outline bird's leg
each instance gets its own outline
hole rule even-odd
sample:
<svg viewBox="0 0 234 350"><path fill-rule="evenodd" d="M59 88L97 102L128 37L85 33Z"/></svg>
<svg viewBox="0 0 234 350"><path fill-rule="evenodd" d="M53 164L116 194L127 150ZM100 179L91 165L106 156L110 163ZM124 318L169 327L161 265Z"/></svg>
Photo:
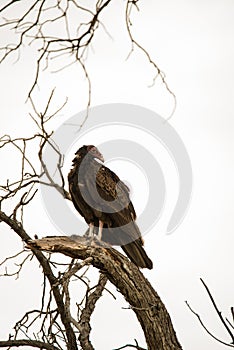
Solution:
<svg viewBox="0 0 234 350"><path fill-rule="evenodd" d="M91 223L89 225L89 230L88 237L93 238L94 236L94 225L95 224Z"/></svg>
<svg viewBox="0 0 234 350"><path fill-rule="evenodd" d="M99 227L97 236L98 240L100 240L101 242L102 236L102 232L104 223L100 220L99 221Z"/></svg>

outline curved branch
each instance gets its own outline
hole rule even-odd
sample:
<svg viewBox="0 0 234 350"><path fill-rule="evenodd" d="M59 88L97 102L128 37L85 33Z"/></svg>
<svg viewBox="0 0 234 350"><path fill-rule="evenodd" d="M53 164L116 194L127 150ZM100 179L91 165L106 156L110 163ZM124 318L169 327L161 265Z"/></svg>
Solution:
<svg viewBox="0 0 234 350"><path fill-rule="evenodd" d="M204 324L199 314L194 311L191 307L187 301L185 301L185 302L189 309L197 318L201 325L204 329L211 337L217 341L222 344L230 347L234 347L234 345L232 344L227 343L222 341L222 340L218 338L208 330L208 329Z"/></svg>
<svg viewBox="0 0 234 350"><path fill-rule="evenodd" d="M232 344L234 344L234 335L232 331L230 329L225 321L225 320L222 315L221 311L219 310L209 289L201 277L200 279L201 281L206 290L211 301L213 305L215 310L219 317L221 322L230 336L232 340Z"/></svg>
<svg viewBox="0 0 234 350"><path fill-rule="evenodd" d="M67 256L74 258L78 258L82 260L92 257L91 264L100 270L121 293L125 298L136 315L144 332L146 340L148 346L148 350L177 350L182 348L178 341L169 315L164 305L156 292L151 285L138 268L120 253L106 244L100 242L90 245L90 241L86 238L77 236L75 240L65 236L57 237L49 237L28 241L26 248L44 250L50 252L59 252Z"/></svg>
<svg viewBox="0 0 234 350"><path fill-rule="evenodd" d="M61 319L66 331L67 341L67 350L78 350L77 346L76 337L74 332L71 326L70 321L67 317L66 310L63 302L63 298L60 292L58 284L57 285L58 280L54 275L50 266L48 260L43 253L36 249L32 248L34 254L42 267L44 274L49 281L57 306ZM24 242L28 242L31 238L26 232L20 223L15 219L14 220L7 216L4 212L0 211L0 221L4 222L19 235Z"/></svg>
<svg viewBox="0 0 234 350"><path fill-rule="evenodd" d="M130 52L127 58L129 58L132 53L133 53L135 45L142 53L143 53L150 64L152 65L156 72L156 75L154 76L152 84L148 87L150 87L154 86L157 78L159 76L166 89L173 98L174 102L174 106L172 111L168 118L166 120L168 121L173 115L176 109L177 102L175 93L171 90L166 80L166 76L164 72L160 69L156 62L152 59L150 54L149 53L134 37L132 33L131 26L132 26L131 17L131 12L134 5L139 12L139 9L137 5L138 0L127 0L125 15L125 19L127 31L132 44L132 47Z"/></svg>
<svg viewBox="0 0 234 350"><path fill-rule="evenodd" d="M35 340L24 339L22 340L14 340L0 341L0 347L10 347L14 346L15 347L24 346L28 346L35 347L40 349L53 350L59 350L58 348L51 344Z"/></svg>
<svg viewBox="0 0 234 350"><path fill-rule="evenodd" d="M222 315L222 312L219 310L217 305L208 287L201 277L200 280L205 288L216 312L222 324L225 328L232 340L231 344L228 343L223 341L217 337L212 333L211 333L205 325L200 316L197 312L194 311L187 301L185 301L185 302L189 309L197 318L199 322L206 332L214 339L220 343L227 346L234 348L234 333L232 332L233 326L227 318L226 321ZM231 307L231 311L232 313L232 309ZM231 328L228 327L230 326Z"/></svg>
<svg viewBox="0 0 234 350"><path fill-rule="evenodd" d="M85 307L81 313L80 322L79 322L82 326L83 332L81 332L79 338L82 348L89 350L94 350L94 349L90 341L89 337L91 329L90 324L90 319L96 305L96 303L102 295L102 293L104 289L107 282L107 278L104 274L100 274L99 280L97 285L94 291L90 294L88 296L86 300Z"/></svg>

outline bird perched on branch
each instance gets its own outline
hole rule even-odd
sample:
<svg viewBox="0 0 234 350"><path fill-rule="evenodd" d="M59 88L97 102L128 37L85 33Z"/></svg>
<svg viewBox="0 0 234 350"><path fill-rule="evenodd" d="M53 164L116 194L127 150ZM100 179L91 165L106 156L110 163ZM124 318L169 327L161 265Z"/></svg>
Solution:
<svg viewBox="0 0 234 350"><path fill-rule="evenodd" d="M119 178L113 171L103 165L104 159L102 155L96 147L92 145L82 147L77 151L73 160L73 166L68 175L69 189L73 204L82 217L83 216L89 227L89 235L92 236L97 232L97 238L112 245L120 245L130 260L139 267L152 269L153 265L146 253L143 247L143 240L139 229L136 223L136 214L132 203L129 197L129 189Z"/></svg>

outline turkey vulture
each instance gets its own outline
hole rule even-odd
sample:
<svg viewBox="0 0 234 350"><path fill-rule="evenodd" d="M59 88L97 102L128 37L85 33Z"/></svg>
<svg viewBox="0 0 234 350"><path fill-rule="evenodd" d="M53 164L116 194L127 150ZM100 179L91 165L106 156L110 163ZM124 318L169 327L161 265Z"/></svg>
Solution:
<svg viewBox="0 0 234 350"><path fill-rule="evenodd" d="M97 237L103 241L113 245L120 245L130 260L139 267L152 269L153 265L146 253L143 247L143 240L139 229L136 223L136 214L132 203L129 197L129 189L119 178L113 171L103 165L104 160L102 155L94 145L82 146L75 154L73 161L73 166L68 175L69 189L73 203L78 212L82 215L89 226L89 234L92 235L98 230Z"/></svg>

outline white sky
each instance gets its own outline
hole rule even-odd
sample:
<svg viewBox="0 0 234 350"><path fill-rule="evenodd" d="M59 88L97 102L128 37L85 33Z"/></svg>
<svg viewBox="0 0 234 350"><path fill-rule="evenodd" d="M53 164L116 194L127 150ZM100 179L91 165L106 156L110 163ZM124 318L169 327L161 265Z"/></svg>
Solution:
<svg viewBox="0 0 234 350"><path fill-rule="evenodd" d="M165 231L176 196L174 187L178 185L175 171L165 155L164 168L171 173L165 175L167 187L167 200L162 217L156 228L145 237L146 250L154 263L154 271L143 271L164 302L171 316L179 339L185 350L221 350L225 348L207 335L183 302L187 299L191 305L202 317L209 330L226 341L230 340L226 335L199 280L201 276L207 283L224 315L231 319L230 308L234 303L233 295L234 287L232 263L234 218L233 214L234 200L233 134L234 124L233 111L234 89L234 48L233 44L234 24L234 4L232 0L194 1L152 1L139 2L140 12L133 16L133 32L138 41L147 48L162 70L166 73L169 86L177 96L177 108L170 122L184 141L192 162L194 179L193 198L186 218L172 235L166 236ZM153 88L148 88L153 76L153 71L142 54L137 51L125 62L130 46L125 32L120 29L119 20L123 14L123 8L116 2L103 18L114 40L99 34L88 62L88 66L93 84L92 91L92 105L115 102L126 102L150 108L167 118L173 107L173 101L159 80ZM13 66L11 58L0 67L1 115L1 132L20 136L31 133L32 123L27 120L28 106L24 104L33 74L33 55L27 47L21 61ZM133 342L134 337L144 347L144 338L130 310L121 310L127 303L119 296L116 302L107 294L99 303L93 318L94 322L92 337L96 350L109 349ZM20 281L1 279L0 298L0 339L4 338L16 319L20 318L25 308L35 307L33 302L39 297L34 289L41 285L41 276L31 273L29 263ZM83 109L86 102L86 84L83 76L74 66L57 74L45 74L41 82L41 88L36 95L37 101L44 101L50 88L55 86L58 102L69 96L69 102L57 120L58 124ZM57 234L44 213L42 203L37 203L32 210L32 218L27 227L32 235L39 231L41 235ZM20 244L14 234L1 225L2 242L0 252L1 259L16 251ZM142 209L139 194L134 187L135 198L134 203L139 213ZM43 227L37 226L38 210L42 217ZM92 135L92 144L99 143L100 135ZM144 144L144 139L135 134L136 139ZM12 163L10 153L7 162ZM127 132L121 131L126 138ZM117 136L113 130L113 138ZM9 164L12 172L13 164Z"/></svg>

